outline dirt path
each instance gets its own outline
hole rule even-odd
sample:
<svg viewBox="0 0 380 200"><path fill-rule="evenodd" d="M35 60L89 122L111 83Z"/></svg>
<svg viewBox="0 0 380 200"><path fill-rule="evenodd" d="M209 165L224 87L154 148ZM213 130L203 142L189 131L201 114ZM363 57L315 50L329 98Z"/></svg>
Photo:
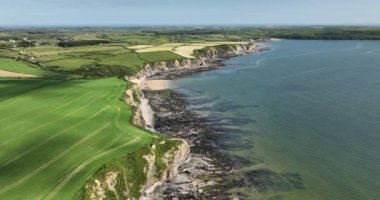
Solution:
<svg viewBox="0 0 380 200"><path fill-rule="evenodd" d="M19 77L23 78L28 77L39 77L37 76L28 74L18 73L8 71L2 70L0 70L0 77L14 77L19 78Z"/></svg>

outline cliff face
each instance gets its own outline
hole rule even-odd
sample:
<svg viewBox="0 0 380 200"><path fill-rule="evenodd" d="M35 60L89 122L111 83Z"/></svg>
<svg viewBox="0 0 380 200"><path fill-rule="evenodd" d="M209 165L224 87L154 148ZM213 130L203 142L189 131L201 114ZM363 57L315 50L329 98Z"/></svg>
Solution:
<svg viewBox="0 0 380 200"><path fill-rule="evenodd" d="M160 72L173 70L177 70L189 68L196 68L207 67L209 62L215 60L221 59L225 59L231 57L242 55L262 50L263 47L258 46L254 43L248 43L250 44L232 45L223 45L212 47L208 47L194 52L197 58L191 59L185 58L187 59L179 60L167 61L163 61L152 63L145 64L142 69L134 76L130 77L126 77L127 80L135 79L137 78L148 77Z"/></svg>
<svg viewBox="0 0 380 200"><path fill-rule="evenodd" d="M132 86L125 91L124 100L126 103L134 108L134 111L131 120L134 125L139 127L141 128L145 128L146 126L146 124L143 118L141 109L139 109L141 105L141 97L144 95L140 89L136 84L133 84Z"/></svg>
<svg viewBox="0 0 380 200"><path fill-rule="evenodd" d="M122 200L126 199L130 200L145 199L150 199L151 193L166 180L174 177L178 173L177 169L189 155L190 147L185 141L175 139L162 138L155 140L154 144L142 148L119 158L117 158L107 163L89 180L78 194L76 199L95 200L100 200L115 199Z"/></svg>
<svg viewBox="0 0 380 200"><path fill-rule="evenodd" d="M196 54L200 57L209 58L207 59L226 58L236 56L243 55L257 51L260 46L258 46L254 43L248 43L250 44L232 45L223 45L211 47L209 47L205 49L198 50L198 51L194 53Z"/></svg>
<svg viewBox="0 0 380 200"><path fill-rule="evenodd" d="M147 180L144 186L140 190L142 195L139 199L144 200L153 199L155 190L160 186L166 181L172 179L178 175L178 169L188 158L190 154L190 147L188 143L184 140L180 140L181 144L176 148L165 153L161 159L162 163L167 166L167 167L160 172L157 168L157 155L152 153L144 158L148 161L147 170ZM152 152L154 152L156 147L154 145L152 148Z"/></svg>

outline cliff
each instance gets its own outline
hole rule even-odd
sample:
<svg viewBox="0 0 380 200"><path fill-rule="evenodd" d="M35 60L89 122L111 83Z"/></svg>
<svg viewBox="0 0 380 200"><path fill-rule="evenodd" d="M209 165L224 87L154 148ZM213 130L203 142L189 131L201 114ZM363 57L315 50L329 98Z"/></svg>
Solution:
<svg viewBox="0 0 380 200"><path fill-rule="evenodd" d="M128 154L122 157L113 160L107 163L89 180L87 182L80 192L77 194L75 199L96 200L119 199L149 199L150 192L151 192L164 181L173 177L178 173L177 168L182 164L181 160L186 160L189 153L189 147L186 142L179 140L175 140L164 137L159 137L149 145Z"/></svg>
<svg viewBox="0 0 380 200"><path fill-rule="evenodd" d="M190 146L187 141L180 139L172 139L158 134L151 144L107 163L94 175L76 195L76 199L96 200L111 199L152 199L156 196L155 191L160 185L169 180L173 180L178 174L178 169L186 163L190 158ZM124 77L128 80L144 78L166 71L199 68L207 68L213 61L222 60L234 56L242 55L260 50L262 49L253 43L243 45L223 45L210 47L194 52L197 58L147 63L143 67L135 76ZM134 107L134 113L131 120L136 126L149 129L149 125L144 117L142 107L143 100L145 99L144 94L136 84L131 84L126 91L124 97L124 101L128 104Z"/></svg>
<svg viewBox="0 0 380 200"><path fill-rule="evenodd" d="M141 128L146 128L146 124L143 118L141 108L140 110L141 103L141 99L143 96L144 95L140 89L136 84L134 84L128 88L125 92L124 98L124 102L133 107L134 111L131 120L132 124Z"/></svg>
<svg viewBox="0 0 380 200"><path fill-rule="evenodd" d="M163 61L145 64L142 68L136 75L127 77L125 79L129 80L152 76L158 73L163 72L174 70L179 70L183 69L196 68L208 67L211 63L219 60L223 60L235 56L244 55L258 51L264 50L266 47L259 46L254 43L246 43L248 44L230 45L222 45L210 47L195 51L194 54L197 57L192 59L186 58L181 60Z"/></svg>

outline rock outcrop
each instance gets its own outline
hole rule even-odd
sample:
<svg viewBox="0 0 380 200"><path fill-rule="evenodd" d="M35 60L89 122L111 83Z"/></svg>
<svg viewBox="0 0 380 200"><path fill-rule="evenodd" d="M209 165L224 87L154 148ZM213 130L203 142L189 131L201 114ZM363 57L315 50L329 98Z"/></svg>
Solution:
<svg viewBox="0 0 380 200"><path fill-rule="evenodd" d="M141 104L141 98L143 98L143 94L144 95L140 89L136 84L134 84L125 91L124 100L128 105L132 106L134 111L131 120L132 124L141 128L146 128L146 124L143 118L143 116L142 112L140 108Z"/></svg>
<svg viewBox="0 0 380 200"><path fill-rule="evenodd" d="M160 177L155 176L157 175L156 163L155 165L156 159L154 152L144 157L148 161L147 176L147 180L144 186L141 190L142 195L140 199L145 200L154 199L155 195L154 192L164 183L169 180L171 180L178 176L178 170L180 166L182 166L189 157L190 153L190 146L186 141L182 140L181 144L176 148L164 154L162 161L167 167L161 173ZM153 152L156 147L152 147Z"/></svg>

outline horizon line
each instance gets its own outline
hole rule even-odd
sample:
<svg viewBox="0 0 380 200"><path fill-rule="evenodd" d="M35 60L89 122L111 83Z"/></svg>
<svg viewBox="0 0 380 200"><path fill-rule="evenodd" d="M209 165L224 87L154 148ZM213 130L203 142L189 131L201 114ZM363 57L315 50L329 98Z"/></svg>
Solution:
<svg viewBox="0 0 380 200"><path fill-rule="evenodd" d="M143 28L148 27L146 28L157 27L188 27L196 28L219 27L264 27L268 28L273 27L380 27L380 24L363 24L365 23L357 24L348 24L340 23L342 24L336 23L338 24L181 24L123 24L44 24L22 25L18 25L0 24L0 28Z"/></svg>

